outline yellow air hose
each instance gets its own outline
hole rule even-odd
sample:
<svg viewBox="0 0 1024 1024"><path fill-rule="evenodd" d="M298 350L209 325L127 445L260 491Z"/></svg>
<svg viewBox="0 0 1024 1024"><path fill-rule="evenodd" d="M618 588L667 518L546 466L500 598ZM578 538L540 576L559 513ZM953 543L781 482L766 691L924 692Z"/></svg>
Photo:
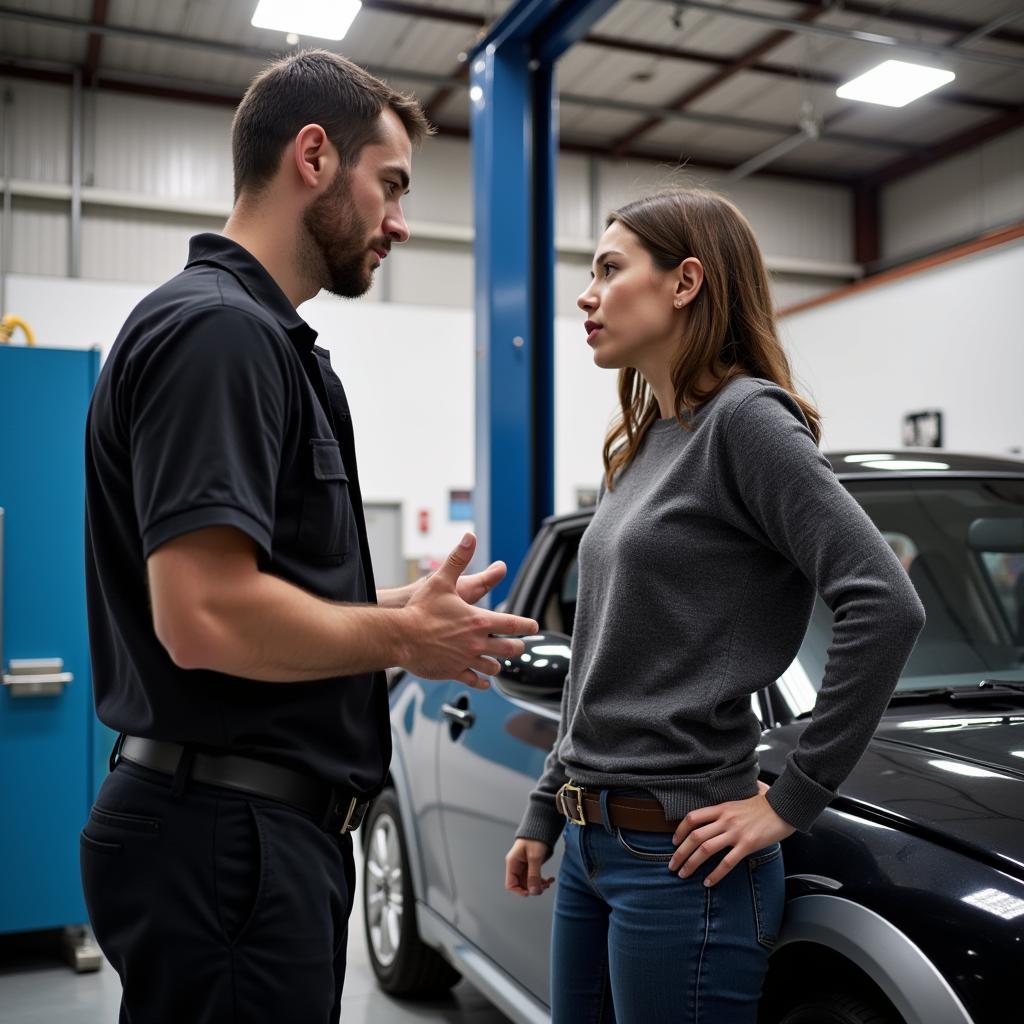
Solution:
<svg viewBox="0 0 1024 1024"><path fill-rule="evenodd" d="M14 331L20 327L26 338L26 342L28 346L35 346L36 342L34 333L29 325L25 321L18 317L12 315L8 315L0 319L0 344L9 344Z"/></svg>

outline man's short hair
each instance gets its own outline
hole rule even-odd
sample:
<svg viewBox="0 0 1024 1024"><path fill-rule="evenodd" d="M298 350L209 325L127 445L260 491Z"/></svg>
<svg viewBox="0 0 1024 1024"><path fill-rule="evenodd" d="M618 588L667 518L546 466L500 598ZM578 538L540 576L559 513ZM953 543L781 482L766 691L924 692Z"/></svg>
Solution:
<svg viewBox="0 0 1024 1024"><path fill-rule="evenodd" d="M284 148L306 124L321 124L345 166L355 166L364 147L378 139L380 113L388 107L400 118L413 145L434 131L415 97L392 90L387 84L345 58L326 50L312 49L292 54L269 65L253 80L235 112L232 127L232 146L235 200L243 190L258 193L276 174Z"/></svg>

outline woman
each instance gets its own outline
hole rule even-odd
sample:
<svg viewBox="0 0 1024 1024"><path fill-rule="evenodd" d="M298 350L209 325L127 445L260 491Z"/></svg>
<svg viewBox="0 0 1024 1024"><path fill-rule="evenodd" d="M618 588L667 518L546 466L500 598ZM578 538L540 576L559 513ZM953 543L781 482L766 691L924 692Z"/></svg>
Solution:
<svg viewBox="0 0 1024 1024"><path fill-rule="evenodd" d="M564 690L559 735L506 860L506 889L525 896L540 894L554 881L540 872L562 832L566 842L554 911L551 998L554 1024L616 1021L620 1024L753 1024L770 953L784 914L784 876L780 840L811 827L867 746L924 621L923 609L897 557L818 451L821 424L816 410L794 392L788 361L776 334L767 275L751 227L731 203L711 192L675 190L631 203L610 216L593 265L593 281L578 300L596 365L619 370L621 414L604 444L605 475L598 508L581 542L572 668ZM835 613L834 637L813 718L771 789L758 781L759 726L749 696L781 675L797 654L817 590Z"/></svg>

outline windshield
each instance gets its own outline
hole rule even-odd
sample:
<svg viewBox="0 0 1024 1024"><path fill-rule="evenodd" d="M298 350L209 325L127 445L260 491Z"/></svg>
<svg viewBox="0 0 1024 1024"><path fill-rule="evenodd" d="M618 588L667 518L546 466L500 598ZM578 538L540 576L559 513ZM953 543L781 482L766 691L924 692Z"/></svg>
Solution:
<svg viewBox="0 0 1024 1024"><path fill-rule="evenodd" d="M848 489L870 516L902 562L926 609L927 621L898 685L898 692L942 686L976 686L981 679L1024 679L1024 481L982 479L978 480L905 480L849 482ZM816 602L809 628L793 670L814 688L821 687L834 616L819 598Z"/></svg>

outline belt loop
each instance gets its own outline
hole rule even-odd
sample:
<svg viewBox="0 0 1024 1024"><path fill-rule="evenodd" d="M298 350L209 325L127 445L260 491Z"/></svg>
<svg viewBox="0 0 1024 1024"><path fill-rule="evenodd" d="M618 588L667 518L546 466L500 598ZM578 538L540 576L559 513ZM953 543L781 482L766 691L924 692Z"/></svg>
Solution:
<svg viewBox="0 0 1024 1024"><path fill-rule="evenodd" d="M610 815L608 805L609 789L601 789L599 796L600 806L603 823L605 829L608 834L614 837L615 833L610 822Z"/></svg>
<svg viewBox="0 0 1024 1024"><path fill-rule="evenodd" d="M179 800L183 795L190 775L195 754L194 750L188 746L184 746L173 776L171 788L171 797Z"/></svg>
<svg viewBox="0 0 1024 1024"><path fill-rule="evenodd" d="M110 772L113 772L120 758L122 749L127 735L121 731L116 738L114 743L111 749L108 761L108 768Z"/></svg>

